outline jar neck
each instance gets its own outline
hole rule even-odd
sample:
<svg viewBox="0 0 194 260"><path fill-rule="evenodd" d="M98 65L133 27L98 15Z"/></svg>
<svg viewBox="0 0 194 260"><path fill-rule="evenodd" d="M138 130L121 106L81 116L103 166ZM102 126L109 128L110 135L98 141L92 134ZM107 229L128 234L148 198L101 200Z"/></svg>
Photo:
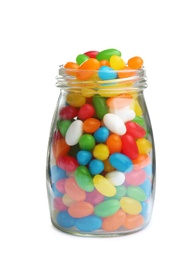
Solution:
<svg viewBox="0 0 194 260"><path fill-rule="evenodd" d="M122 77L114 79L106 80L101 80L98 76L97 72L93 71L93 76L90 78L86 80L79 80L76 76L76 71L68 70L63 67L63 65L59 66L59 72L57 77L55 78L57 79L56 86L68 92L75 92L79 91L84 88L92 91L96 91L113 92L116 94L118 93L118 94L124 91L127 92L142 92L147 86L147 80L145 68L144 68L137 70L127 70L122 72L129 77Z"/></svg>

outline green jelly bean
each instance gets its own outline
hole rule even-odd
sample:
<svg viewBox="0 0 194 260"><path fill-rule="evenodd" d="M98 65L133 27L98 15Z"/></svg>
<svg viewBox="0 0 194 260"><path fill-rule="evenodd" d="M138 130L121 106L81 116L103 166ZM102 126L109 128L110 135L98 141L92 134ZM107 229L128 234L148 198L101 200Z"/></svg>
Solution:
<svg viewBox="0 0 194 260"><path fill-rule="evenodd" d="M126 195L127 189L124 185L122 185L114 187L116 188L116 194L112 197L110 198L113 199L118 199L119 200Z"/></svg>
<svg viewBox="0 0 194 260"><path fill-rule="evenodd" d="M100 61L101 60L107 60L109 61L112 55L116 55L121 57L121 52L119 50L115 49L107 49L105 50L104 50L98 53L96 57L96 59Z"/></svg>
<svg viewBox="0 0 194 260"><path fill-rule="evenodd" d="M93 179L88 169L86 168L88 167L82 166L78 166L75 172L75 178L77 183L80 188L88 192L90 192L94 190Z"/></svg>
<svg viewBox="0 0 194 260"><path fill-rule="evenodd" d="M84 134L84 136L83 134L79 140L79 145L82 150L87 150L89 151L93 149L95 145L95 140L93 136L89 134Z"/></svg>
<svg viewBox="0 0 194 260"><path fill-rule="evenodd" d="M136 123L144 128L145 128L145 122L143 118L139 116L136 116L132 121Z"/></svg>
<svg viewBox="0 0 194 260"><path fill-rule="evenodd" d="M114 199L110 199L96 205L94 209L94 214L97 216L102 217L106 217L110 216L114 214L119 210L120 206L120 202L118 200Z"/></svg>
<svg viewBox="0 0 194 260"><path fill-rule="evenodd" d="M59 119L57 122L57 127L62 135L64 138L65 136L67 131L71 123L71 121L69 120L65 120Z"/></svg>
<svg viewBox="0 0 194 260"><path fill-rule="evenodd" d="M127 196L140 202L145 201L146 199L146 195L142 188L141 188L137 186L131 186L127 188Z"/></svg>
<svg viewBox="0 0 194 260"><path fill-rule="evenodd" d="M80 65L84 62L90 58L86 55L84 54L79 54L76 58L76 62L79 66Z"/></svg>
<svg viewBox="0 0 194 260"><path fill-rule="evenodd" d="M104 97L99 96L101 95L94 95L92 99L93 104L95 109L96 114L99 119L103 119L104 116L107 112L108 114L108 108L106 102L106 98Z"/></svg>

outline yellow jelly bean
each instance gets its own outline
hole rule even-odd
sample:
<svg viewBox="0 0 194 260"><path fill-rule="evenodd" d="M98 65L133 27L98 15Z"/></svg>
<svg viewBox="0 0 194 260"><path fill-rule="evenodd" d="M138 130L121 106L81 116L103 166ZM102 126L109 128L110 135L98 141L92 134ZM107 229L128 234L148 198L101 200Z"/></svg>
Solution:
<svg viewBox="0 0 194 260"><path fill-rule="evenodd" d="M124 212L129 213L127 214L135 215L139 214L142 210L142 206L141 203L131 198L127 197L123 197L120 201L121 208L122 208Z"/></svg>
<svg viewBox="0 0 194 260"><path fill-rule="evenodd" d="M107 159L109 155L109 150L107 145L103 144L99 144L95 146L93 151L93 155L95 158L103 161Z"/></svg>
<svg viewBox="0 0 194 260"><path fill-rule="evenodd" d="M111 68L113 68L115 70L120 70L124 68L125 68L126 65L122 58L116 55L112 55L110 59L110 64Z"/></svg>
<svg viewBox="0 0 194 260"><path fill-rule="evenodd" d="M100 175L95 175L93 179L93 183L96 189L99 192L103 195L109 197L111 197L115 195L116 193L116 189L114 185L107 179L104 176Z"/></svg>
<svg viewBox="0 0 194 260"><path fill-rule="evenodd" d="M80 107L86 103L86 98L80 94L78 93L68 93L66 99L67 103L72 106L75 107Z"/></svg>
<svg viewBox="0 0 194 260"><path fill-rule="evenodd" d="M92 88L82 87L81 90L82 96L86 97L87 98L94 96L96 93L97 92L93 89Z"/></svg>
<svg viewBox="0 0 194 260"><path fill-rule="evenodd" d="M151 142L144 138L141 138L137 140L136 143L138 147L138 150L140 154L149 154L150 150L151 150L152 146Z"/></svg>
<svg viewBox="0 0 194 260"><path fill-rule="evenodd" d="M137 117L138 116L142 116L143 113L140 105L137 99L133 99L132 103L131 101L130 109L131 107L134 111Z"/></svg>

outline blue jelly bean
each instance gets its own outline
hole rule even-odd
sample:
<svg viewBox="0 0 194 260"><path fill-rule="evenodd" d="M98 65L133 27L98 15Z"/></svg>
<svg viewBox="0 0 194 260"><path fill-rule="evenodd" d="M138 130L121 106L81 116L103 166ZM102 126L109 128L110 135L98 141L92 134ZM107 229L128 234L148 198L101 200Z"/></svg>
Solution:
<svg viewBox="0 0 194 260"><path fill-rule="evenodd" d="M139 186L141 188L142 188L146 195L146 199L148 199L150 197L152 189L152 187L151 183L149 179L146 179L144 183Z"/></svg>
<svg viewBox="0 0 194 260"><path fill-rule="evenodd" d="M117 78L117 74L115 70L114 70L108 66L101 66L98 71L98 76L101 77L99 78L103 80L107 80L116 79Z"/></svg>
<svg viewBox="0 0 194 260"><path fill-rule="evenodd" d="M147 219L148 215L148 203L146 202L141 202L142 208L142 210L140 214L145 218L143 219Z"/></svg>
<svg viewBox="0 0 194 260"><path fill-rule="evenodd" d="M61 179L65 178L69 178L68 177L65 171L57 166L55 165L51 167L50 172L51 176L51 180L52 184L54 181L54 183Z"/></svg>
<svg viewBox="0 0 194 260"><path fill-rule="evenodd" d="M56 217L56 220L59 225L64 228L69 228L74 226L75 224L75 219L69 215L70 214L66 211L62 211L58 213Z"/></svg>
<svg viewBox="0 0 194 260"><path fill-rule="evenodd" d="M153 172L152 168L152 164L149 164L149 165L142 169L146 172L147 176L151 176L152 174L152 170Z"/></svg>
<svg viewBox="0 0 194 260"><path fill-rule="evenodd" d="M109 131L108 128L103 126L104 127L100 127L94 134L94 137L96 141L97 142L102 143L106 141L109 135Z"/></svg>
<svg viewBox="0 0 194 260"><path fill-rule="evenodd" d="M133 164L131 160L125 155L121 153L113 153L109 158L110 164L119 171L124 172L128 172L132 171L133 167Z"/></svg>
<svg viewBox="0 0 194 260"><path fill-rule="evenodd" d="M90 161L92 158L92 153L88 151L84 150L80 150L77 154L77 160L80 165L87 165Z"/></svg>
<svg viewBox="0 0 194 260"><path fill-rule="evenodd" d="M101 160L97 159L92 160L89 164L89 170L92 175L95 175L101 173L104 169L104 164Z"/></svg>
<svg viewBox="0 0 194 260"><path fill-rule="evenodd" d="M52 184L52 188L53 196L56 197L63 197L64 194L60 192L57 190L56 185L55 183Z"/></svg>
<svg viewBox="0 0 194 260"><path fill-rule="evenodd" d="M86 232L89 232L100 229L102 225L102 221L101 218L93 215L85 217L77 219L76 218L75 225L80 231Z"/></svg>

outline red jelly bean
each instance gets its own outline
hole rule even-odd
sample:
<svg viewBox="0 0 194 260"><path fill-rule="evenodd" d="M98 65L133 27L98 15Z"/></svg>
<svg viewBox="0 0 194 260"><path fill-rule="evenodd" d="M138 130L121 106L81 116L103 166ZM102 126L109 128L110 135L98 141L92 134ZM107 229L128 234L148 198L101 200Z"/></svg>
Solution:
<svg viewBox="0 0 194 260"><path fill-rule="evenodd" d="M62 139L63 139L63 137L59 130L57 130L54 132L53 139L53 145L57 140Z"/></svg>
<svg viewBox="0 0 194 260"><path fill-rule="evenodd" d="M77 116L78 112L78 109L74 107L70 106L65 106L67 107L63 107L60 111L59 114L61 119L66 119L70 120Z"/></svg>
<svg viewBox="0 0 194 260"><path fill-rule="evenodd" d="M78 114L79 119L84 120L85 120L94 116L95 112L95 111L94 107L90 104L84 104L84 105L80 107Z"/></svg>
<svg viewBox="0 0 194 260"><path fill-rule="evenodd" d="M122 143L122 153L129 157L129 158L133 160L137 158L138 156L138 148L134 138L128 134L126 134L121 137Z"/></svg>
<svg viewBox="0 0 194 260"><path fill-rule="evenodd" d="M142 138L144 137L146 133L145 129L136 123L131 121L129 121L124 125L126 125L127 133L128 134L130 134L133 138L137 139Z"/></svg>
<svg viewBox="0 0 194 260"><path fill-rule="evenodd" d="M74 157L70 156L66 155L68 156L60 156L57 161L57 165L64 170L68 172L72 172L75 171L78 166L78 162L77 161Z"/></svg>
<svg viewBox="0 0 194 260"><path fill-rule="evenodd" d="M99 52L97 51L87 51L89 52L85 52L84 54L91 58L95 58Z"/></svg>

